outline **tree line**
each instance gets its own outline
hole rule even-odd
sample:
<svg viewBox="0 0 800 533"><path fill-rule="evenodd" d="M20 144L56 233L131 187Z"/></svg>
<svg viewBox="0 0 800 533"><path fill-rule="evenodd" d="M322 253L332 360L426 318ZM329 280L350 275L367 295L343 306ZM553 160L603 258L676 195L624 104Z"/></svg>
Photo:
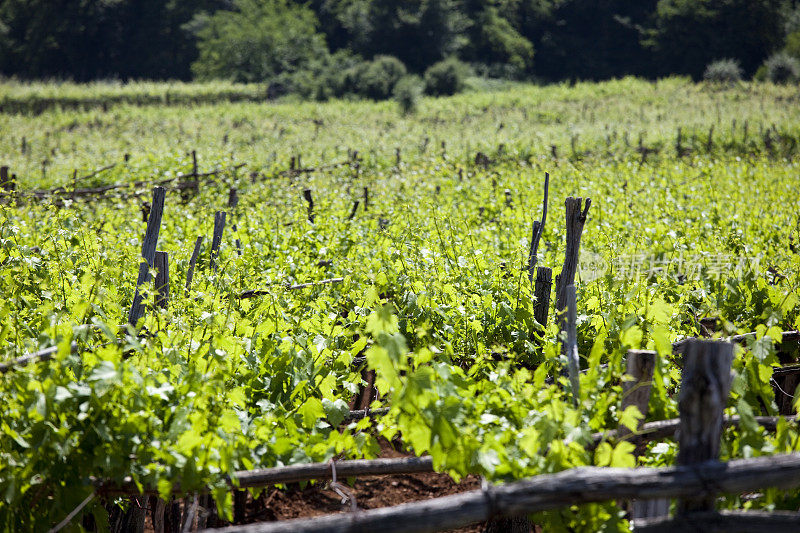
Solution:
<svg viewBox="0 0 800 533"><path fill-rule="evenodd" d="M709 64L720 59L734 60L744 75L752 76L768 57L783 49L800 56L800 1L794 0L493 0L0 0L0 74L25 79L57 78L84 81L99 79L222 79L276 83L277 90L298 87L312 78L333 85L333 93L347 90L348 84L360 83L370 68L376 69L376 58L384 67L420 75L439 61L454 57L467 64L479 75L501 78L555 80L589 80L634 75L653 78L673 74L701 77Z"/></svg>

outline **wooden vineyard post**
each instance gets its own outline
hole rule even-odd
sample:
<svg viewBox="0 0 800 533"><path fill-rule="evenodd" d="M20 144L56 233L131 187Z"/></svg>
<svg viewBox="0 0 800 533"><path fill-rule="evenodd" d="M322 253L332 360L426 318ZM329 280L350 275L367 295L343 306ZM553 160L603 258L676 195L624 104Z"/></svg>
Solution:
<svg viewBox="0 0 800 533"><path fill-rule="evenodd" d="M678 404L680 415L680 425L678 431L679 450L677 458L677 465L689 465L718 460L721 434L723 429L723 411L726 405L731 383L731 368L734 352L734 345L728 342L691 340L687 344L684 354L683 375ZM715 493L711 491L699 497L678 501L677 514L682 515L697 511L713 511L715 507Z"/></svg>
<svg viewBox="0 0 800 533"><path fill-rule="evenodd" d="M369 207L369 191L368 187L363 187L363 195L364 207L364 211L367 212Z"/></svg>
<svg viewBox="0 0 800 533"><path fill-rule="evenodd" d="M215 215L214 229L212 239L212 243L210 257L210 262L209 264L212 270L216 272L217 268L217 264L216 264L218 256L225 224L226 216L226 211L217 211Z"/></svg>
<svg viewBox="0 0 800 533"><path fill-rule="evenodd" d="M16 185L13 174L11 177L9 174L9 166L0 166L0 188L3 192L10 193L14 192L16 188Z"/></svg>
<svg viewBox="0 0 800 533"><path fill-rule="evenodd" d="M565 260L560 274L556 277L557 305L557 311L561 312L565 309L567 295L566 290L567 286L574 284L575 275L577 271L579 256L580 242L583 229L591 203L591 198L586 199L585 208L581 211L582 198L568 197L565 202L566 208L566 226L567 232L566 239Z"/></svg>
<svg viewBox="0 0 800 533"><path fill-rule="evenodd" d="M571 384L573 400L576 405L580 403L580 385L579 381L580 373L580 367L577 343L576 316L577 316L576 309L577 305L576 298L575 286L571 284L567 286L566 291L567 295L566 308L566 338L563 343L562 353L566 354L568 361L569 379Z"/></svg>
<svg viewBox="0 0 800 533"><path fill-rule="evenodd" d="M203 236L198 236L190 259L185 288L187 296L188 296L193 277L194 271L199 254L203 239Z"/></svg>
<svg viewBox="0 0 800 533"><path fill-rule="evenodd" d="M199 170L196 150L192 150L191 154L192 162L192 169L191 174L182 176L182 187L181 196L184 201L188 201L192 197L199 193Z"/></svg>
<svg viewBox="0 0 800 533"><path fill-rule="evenodd" d="M623 411L630 406L635 406L645 418L648 411L648 406L655 366L655 352L644 350L629 350L627 354L627 367L626 372L627 380L622 383L623 397L621 404L621 410ZM632 434L626 426L619 426L618 431L618 439L627 438ZM637 424L641 428L644 418ZM634 436L631 440L639 441Z"/></svg>
<svg viewBox="0 0 800 533"><path fill-rule="evenodd" d="M585 208L581 211L582 198L569 197L565 200L566 212L566 227L567 231L566 238L565 260L561 272L556 278L556 310L561 332L566 331L567 323L567 317L564 311L567 306L568 292L567 287L574 284L575 275L577 271L581 236L591 202L590 198L586 199Z"/></svg>
<svg viewBox="0 0 800 533"><path fill-rule="evenodd" d="M534 278L534 272L537 261L537 253L540 240L543 233L546 221L549 185L549 173L545 173L544 195L543 204L542 217L541 221L534 220L532 228L531 242L530 244L528 262L528 271L529 281L533 284Z"/></svg>
<svg viewBox="0 0 800 533"><path fill-rule="evenodd" d="M229 192L228 203L228 207L230 208L234 208L238 205L239 199L238 192L236 188L230 188Z"/></svg>
<svg viewBox="0 0 800 533"><path fill-rule="evenodd" d="M156 272L155 285L156 289L155 302L155 307L159 308L166 309L168 305L169 293L169 264L168 253L163 251L155 251L154 265Z"/></svg>
<svg viewBox="0 0 800 533"><path fill-rule="evenodd" d="M246 506L248 491L246 490L241 490L233 489L233 522L236 524L241 524L245 522L246 516Z"/></svg>
<svg viewBox="0 0 800 533"><path fill-rule="evenodd" d="M656 352L644 350L629 350L627 354L627 380L623 382L623 398L621 404L621 413L629 406L636 406L645 418L647 414L655 366ZM652 500L636 500L632 501L631 518L635 521L648 518L661 518L669 515L670 500L666 499L656 499ZM618 439L627 438L637 444L642 440L638 437L632 436L630 430L625 426L621 425L618 429ZM641 428L644 418L639 423L637 429Z"/></svg>
<svg viewBox="0 0 800 533"><path fill-rule="evenodd" d="M546 327L547 323L550 303L550 297L552 285L552 270L547 267L536 267L536 278L534 290L535 303L534 312L534 318L542 327Z"/></svg>
<svg viewBox="0 0 800 533"><path fill-rule="evenodd" d="M151 212L148 218L146 231L141 252L144 261L140 264L138 272L136 290L131 308L129 314L128 322L131 326L135 326L144 313L144 308L140 291L141 286L149 281L150 277L149 270L154 264L156 248L164 206L165 196L165 188L156 186L153 190L153 198L151 204Z"/></svg>
<svg viewBox="0 0 800 533"><path fill-rule="evenodd" d="M231 188L229 192L228 206L231 210L234 215L235 210L238 205L239 199L238 192L236 188ZM235 244L237 251L237 253L240 257L242 254L241 243L238 237L235 240ZM237 231L237 226L234 222L232 225L232 230L236 235Z"/></svg>
<svg viewBox="0 0 800 533"><path fill-rule="evenodd" d="M309 222L314 223L315 216L314 211L314 204L312 196L312 192L311 189L303 189L303 195L304 199L308 202L307 213L307 217Z"/></svg>
<svg viewBox="0 0 800 533"><path fill-rule="evenodd" d="M352 220L355 216L357 212L360 202L357 200L355 200L350 214L349 215L347 219L348 221Z"/></svg>

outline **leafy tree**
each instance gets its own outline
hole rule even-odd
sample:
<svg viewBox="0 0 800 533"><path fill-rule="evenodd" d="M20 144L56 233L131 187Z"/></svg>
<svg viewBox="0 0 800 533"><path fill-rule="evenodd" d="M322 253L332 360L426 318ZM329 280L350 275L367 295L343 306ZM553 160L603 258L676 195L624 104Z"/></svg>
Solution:
<svg viewBox="0 0 800 533"><path fill-rule="evenodd" d="M0 72L25 78L68 78L80 81L101 78L156 78L187 79L191 77L190 65L197 55L194 37L182 27L202 10L215 10L227 4L225 0L0 0Z"/></svg>
<svg viewBox="0 0 800 533"><path fill-rule="evenodd" d="M413 71L422 72L431 64L463 49L467 42L465 32L470 23L464 13L460 2L456 0L318 0L312 3L324 22L323 29L331 42L333 51L347 45L354 52L363 56L388 55L396 57Z"/></svg>
<svg viewBox="0 0 800 533"><path fill-rule="evenodd" d="M263 81L280 74L301 71L328 53L324 38L317 30L317 18L309 8L291 3L286 0L234 0L234 10L220 10L209 16L204 16L196 20L199 56L192 69L199 79L225 78L237 81Z"/></svg>
<svg viewBox="0 0 800 533"><path fill-rule="evenodd" d="M517 23L518 1L514 0L505 0L501 2L496 2L492 0L471 0L466 2L465 11L472 22L468 30L469 38L469 44L462 55L466 59L475 63L482 63L490 65L503 64L509 65L521 73L528 71L532 67L534 54L534 46L528 39L519 33Z"/></svg>
<svg viewBox="0 0 800 533"><path fill-rule="evenodd" d="M645 44L654 49L658 62L657 74L682 73L698 78L703 74L705 66L714 59L721 57L729 57L739 61L745 73L752 73L766 57L781 44L783 33L783 0L659 0L655 14L655 27L650 29Z"/></svg>
<svg viewBox="0 0 800 533"><path fill-rule="evenodd" d="M622 76L629 74L650 74L651 68L649 53L641 46L641 26L647 21L655 6L657 0L641 0L637 2L622 0L519 0L516 18L520 34L532 43L537 53L534 72L538 77L555 80L568 78L577 79L597 79Z"/></svg>
<svg viewBox="0 0 800 533"><path fill-rule="evenodd" d="M0 67L4 73L36 78L47 77L73 78L77 80L87 80L95 77L111 75L114 49L106 45L110 29L116 26L115 13L119 3L111 0L4 0L0 4Z"/></svg>

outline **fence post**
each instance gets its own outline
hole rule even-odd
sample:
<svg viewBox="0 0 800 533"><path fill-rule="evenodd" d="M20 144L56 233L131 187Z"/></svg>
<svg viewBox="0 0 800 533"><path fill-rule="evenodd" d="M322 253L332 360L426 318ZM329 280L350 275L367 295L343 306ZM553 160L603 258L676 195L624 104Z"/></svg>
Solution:
<svg viewBox="0 0 800 533"><path fill-rule="evenodd" d="M153 266L155 257L156 248L164 206L165 196L165 188L156 186L153 190L153 198L151 204L151 210L148 218L146 231L142 246L141 254L144 260L139 266L136 289L131 309L130 308L128 323L135 327L138 321L144 315L144 308L142 304L142 296L139 288L150 280L149 268Z"/></svg>
<svg viewBox="0 0 800 533"><path fill-rule="evenodd" d="M580 386L579 381L580 371L580 367L577 343L576 318L576 297L575 286L571 284L566 287L566 292L567 296L566 303L566 338L563 343L562 353L566 354L568 362L569 377L572 389L573 400L576 405L580 403Z"/></svg>
<svg viewBox="0 0 800 533"><path fill-rule="evenodd" d="M0 166L0 189L6 192L12 192L16 189L16 185L15 180L13 174L10 178L9 173L9 166Z"/></svg>
<svg viewBox="0 0 800 533"><path fill-rule="evenodd" d="M315 218L314 209L314 204L312 196L312 192L311 189L303 189L303 195L304 199L308 202L307 213L308 221L313 223Z"/></svg>
<svg viewBox="0 0 800 533"><path fill-rule="evenodd" d="M543 232L546 221L549 186L549 173L545 172L545 176L543 206L542 217L541 221L535 220L533 221L531 240L529 249L528 268L528 274L530 283L534 281L534 270L536 266L538 246Z"/></svg>
<svg viewBox="0 0 800 533"><path fill-rule="evenodd" d="M546 327L547 323L549 309L552 284L552 270L547 267L536 267L536 278L534 292L535 301L534 314L534 318L542 327Z"/></svg>
<svg viewBox="0 0 800 533"><path fill-rule="evenodd" d="M168 305L169 295L169 264L168 253L163 251L155 251L154 266L156 270L155 286L157 292L155 296L155 307L166 309Z"/></svg>
<svg viewBox="0 0 800 533"><path fill-rule="evenodd" d="M214 229L212 239L212 244L210 256L210 268L216 272L217 268L216 262L221 244L222 237L224 229L226 217L226 211L217 211L215 215Z"/></svg>
<svg viewBox="0 0 800 533"><path fill-rule="evenodd" d="M731 383L731 367L735 346L730 342L690 340L687 344L684 354L683 375L679 398L680 425L678 431L679 450L677 458L677 465L690 465L718 459L721 435L723 428L723 411L726 405ZM677 514L681 515L696 511L713 511L715 507L715 494L710 492L688 500L678 501Z"/></svg>
<svg viewBox="0 0 800 533"><path fill-rule="evenodd" d="M181 189L181 197L183 201L187 201L198 194L199 194L199 173L196 149L190 153L192 160L192 169L191 174L181 176L179 185Z"/></svg>
<svg viewBox="0 0 800 533"><path fill-rule="evenodd" d="M195 246L192 254L190 259L186 282L186 292L187 296L188 296L193 277L195 267L199 254L203 239L203 236L198 236L196 240Z"/></svg>
<svg viewBox="0 0 800 533"><path fill-rule="evenodd" d="M231 188L229 192L228 206L231 211L235 216L235 210L238 205L239 199L238 192L236 188ZM237 251L237 253L240 257L242 254L241 243L238 237L235 240L235 244ZM232 225L232 230L235 236L237 232L237 226L234 222Z"/></svg>
<svg viewBox="0 0 800 533"><path fill-rule="evenodd" d="M646 417L648 410L648 406L655 366L656 352L644 350L629 350L627 354L627 367L626 374L630 378L623 382L623 398L621 404L621 411L632 405L637 407L642 415ZM635 521L648 518L661 518L669 515L670 499L656 499L654 500L633 500L631 509L631 518ZM618 429L618 438L628 438L638 445L641 439L637 437L631 437L631 431L626 427L621 425ZM641 427L644 417L637 426Z"/></svg>
<svg viewBox="0 0 800 533"><path fill-rule="evenodd" d="M355 200L350 214L347 219L349 221L353 219L357 212L360 202L357 200Z"/></svg>
<svg viewBox="0 0 800 533"><path fill-rule="evenodd" d="M626 375L630 377L622 383L623 395L621 406L621 412L631 405L637 407L641 414L646 418L655 364L656 353L645 350L629 350L627 354L627 364ZM619 426L618 431L618 438L628 438L632 434L626 426ZM639 441L638 437L632 437L630 440ZM644 418L638 422L640 427L643 422Z"/></svg>
<svg viewBox="0 0 800 533"><path fill-rule="evenodd" d="M568 197L565 201L566 211L566 228L567 232L566 239L565 260L560 274L556 277L557 305L557 310L560 314L565 309L567 296L566 287L573 284L578 265L581 236L591 202L590 198L586 199L585 208L581 210L583 198Z"/></svg>
<svg viewBox="0 0 800 533"><path fill-rule="evenodd" d="M556 276L556 303L557 319L562 332L567 331L568 326L566 309L568 305L569 291L568 287L573 286L574 295L574 280L577 269L579 257L580 239L591 203L591 198L586 199L585 208L581 210L583 198L568 197L565 201L566 213L566 237L565 260L560 274ZM566 351L567 347L566 343L562 345L564 351L562 353L567 356L572 365L572 356ZM574 358L577 360L577 353Z"/></svg>

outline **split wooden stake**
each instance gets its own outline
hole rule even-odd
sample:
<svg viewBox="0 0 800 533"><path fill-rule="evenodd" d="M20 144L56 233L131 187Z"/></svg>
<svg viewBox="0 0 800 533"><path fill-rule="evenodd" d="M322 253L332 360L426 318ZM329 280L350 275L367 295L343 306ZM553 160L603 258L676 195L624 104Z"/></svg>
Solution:
<svg viewBox="0 0 800 533"><path fill-rule="evenodd" d="M533 223L528 262L528 272L529 280L532 284L534 280L534 273L537 262L537 254L539 243L545 227L547 212L549 185L549 173L545 173L544 192L542 215L541 221L535 220ZM548 299L549 302L549 294Z"/></svg>
<svg viewBox="0 0 800 533"><path fill-rule="evenodd" d="M142 246L141 253L144 260L139 266L136 289L132 305L129 314L128 323L135 327L137 323L144 313L144 308L140 291L141 286L148 282L150 278L149 270L154 264L155 255L158 238L163 213L166 190L162 187L155 187L153 190L153 195L150 214L148 218L146 231Z"/></svg>
<svg viewBox="0 0 800 533"><path fill-rule="evenodd" d="M217 211L215 215L214 229L212 239L212 245L210 255L210 266L213 271L217 272L217 264L216 264L220 248L226 219L226 211Z"/></svg>
<svg viewBox="0 0 800 533"><path fill-rule="evenodd" d="M198 236L196 240L195 246L192 254L190 259L185 288L187 296L188 296L193 277L193 275L196 263L199 256L201 246L203 240L203 236Z"/></svg>
<svg viewBox="0 0 800 533"><path fill-rule="evenodd" d="M155 251L154 266L156 271L155 286L157 292L155 296L155 307L166 309L168 305L169 295L169 262L168 253L163 251Z"/></svg>
<svg viewBox="0 0 800 533"><path fill-rule="evenodd" d="M723 412L726 405L732 380L731 368L734 352L734 344L726 342L693 340L687 344L684 355L683 374L678 404L680 414L679 445L677 465L691 465L718 460L723 422ZM716 494L711 491L703 496L679 501L677 511L679 515L700 511L714 511Z"/></svg>

